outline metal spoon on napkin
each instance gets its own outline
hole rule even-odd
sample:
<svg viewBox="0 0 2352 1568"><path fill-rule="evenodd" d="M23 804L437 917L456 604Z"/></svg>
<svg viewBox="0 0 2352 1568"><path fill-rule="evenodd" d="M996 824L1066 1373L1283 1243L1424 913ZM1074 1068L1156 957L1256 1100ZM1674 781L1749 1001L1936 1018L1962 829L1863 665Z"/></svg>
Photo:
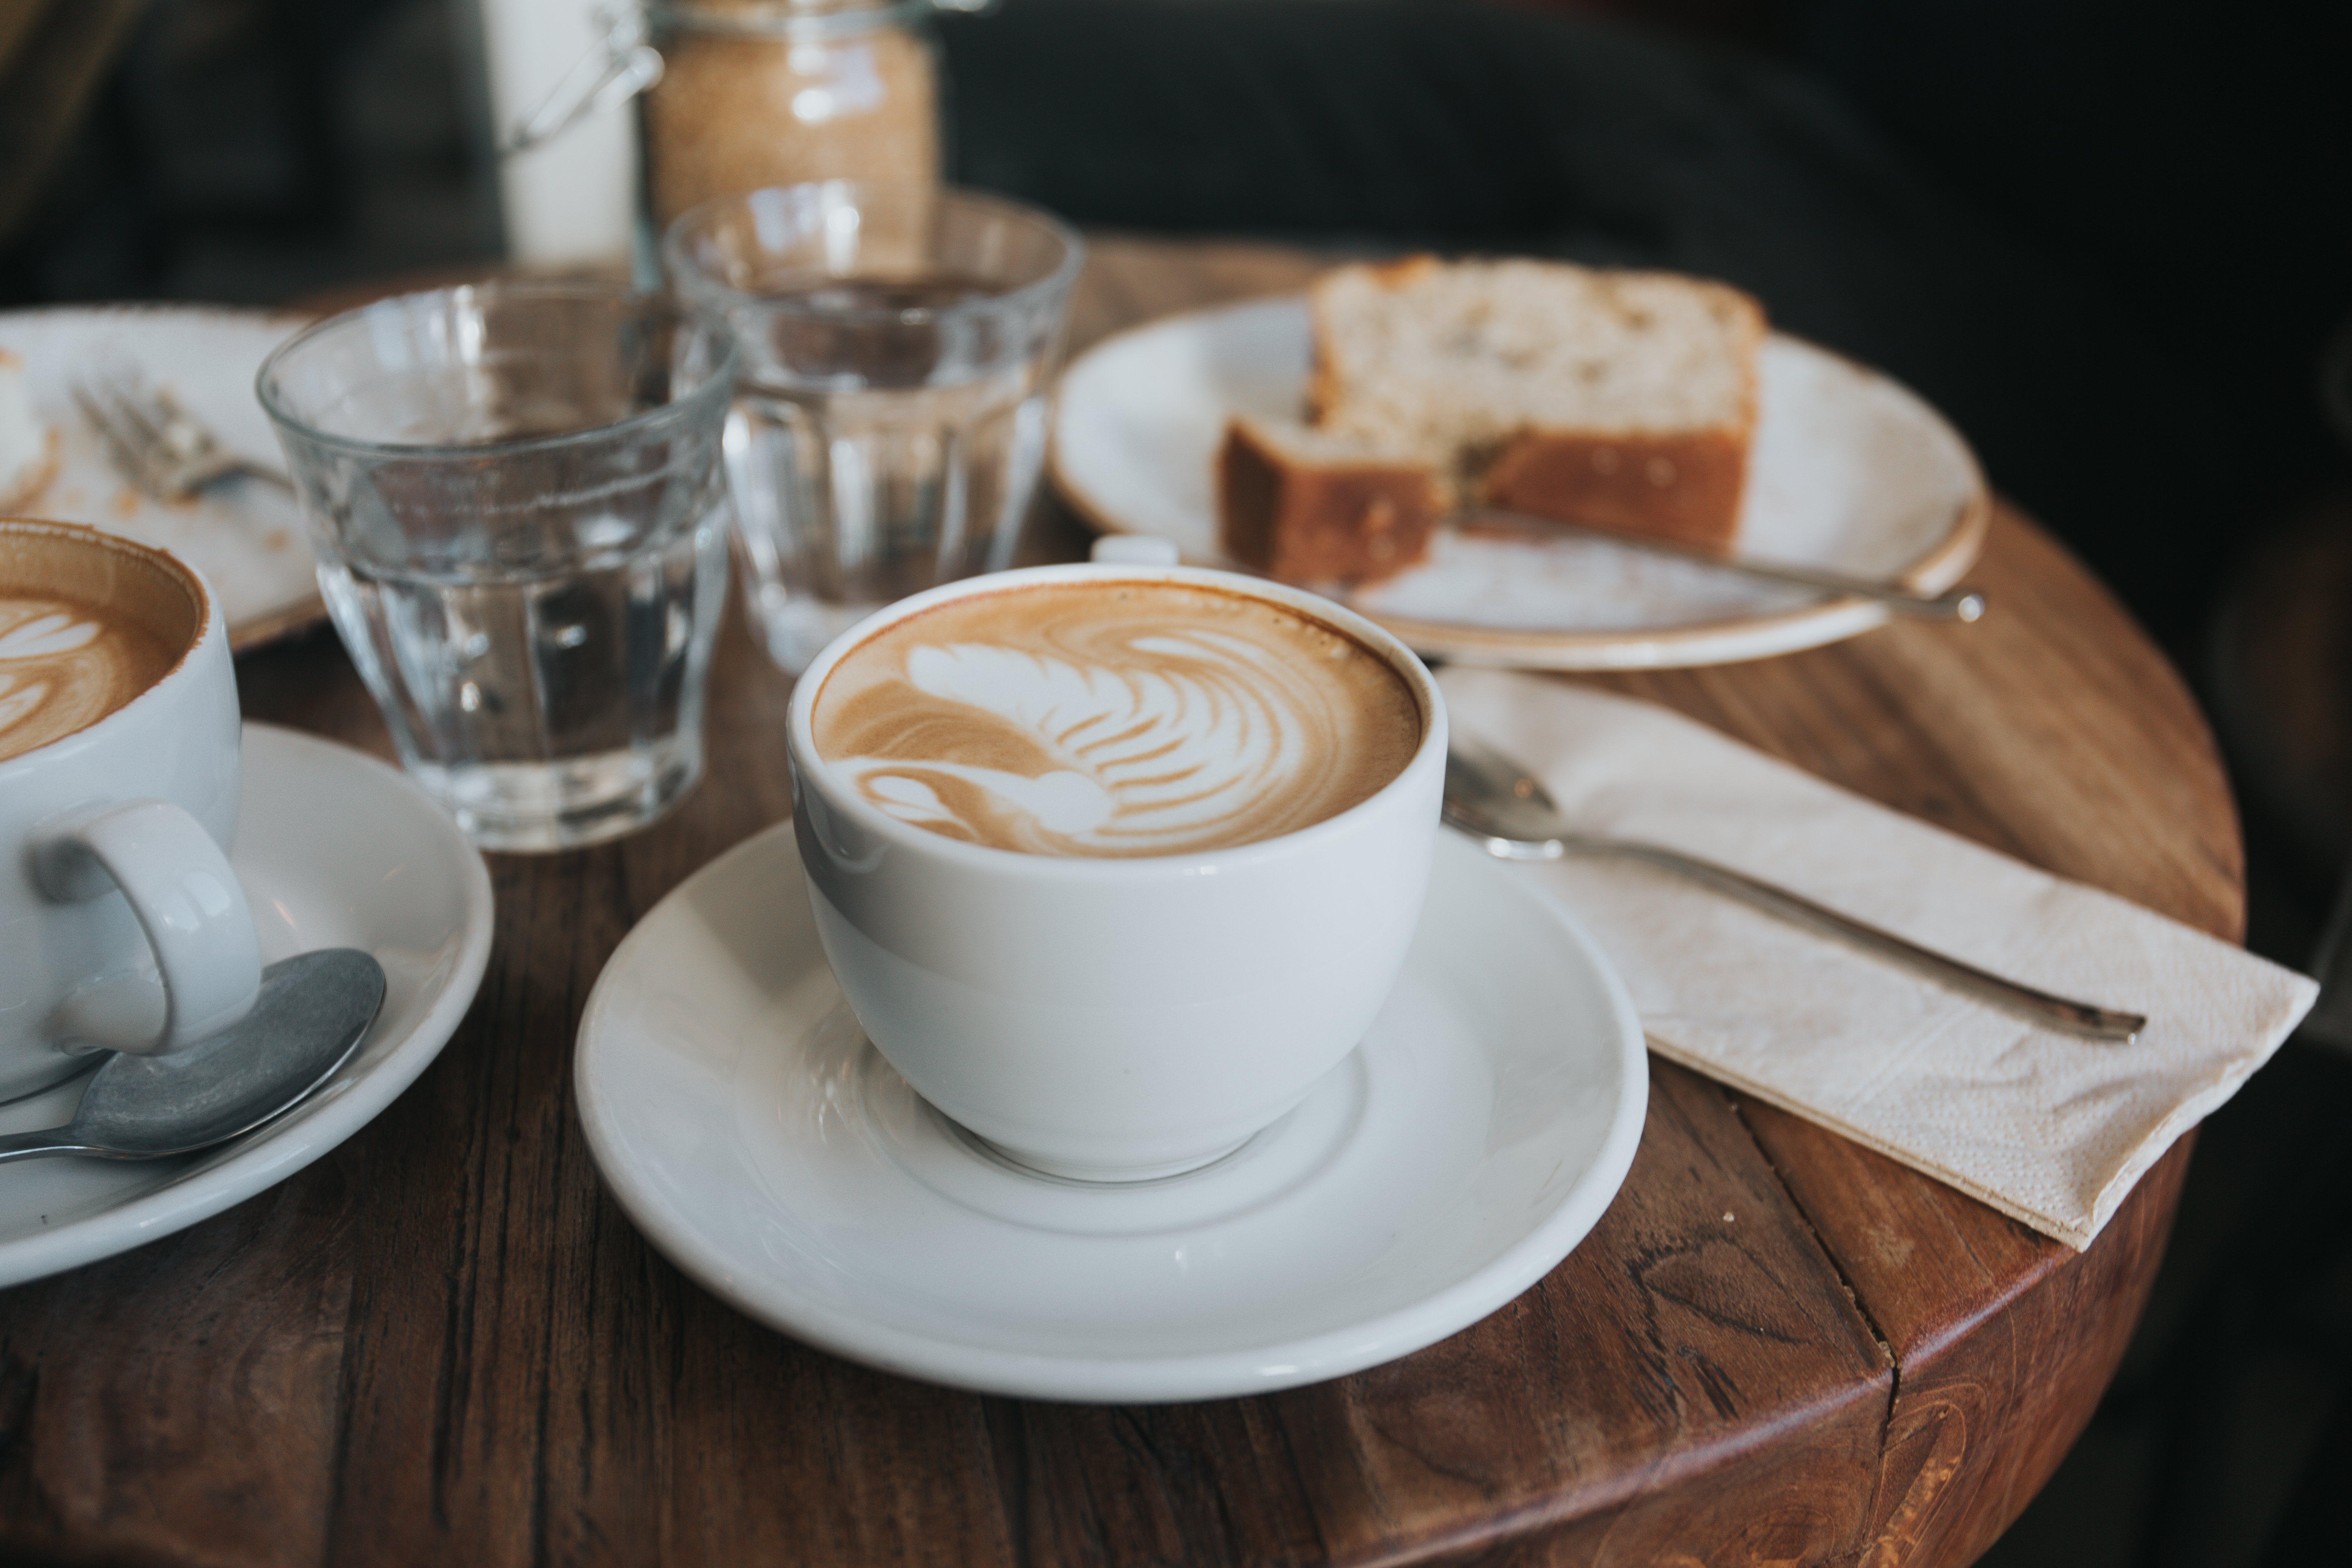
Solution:
<svg viewBox="0 0 2352 1568"><path fill-rule="evenodd" d="M1444 822L1482 843L1494 856L1515 859L1554 859L1569 854L1613 856L1663 868L1796 923L1837 936L1906 964L1947 985L2042 1024L2095 1038L2129 1041L2147 1026L2146 1016L2060 997L1981 970L1734 869L1661 846L1578 832L1537 779L1496 751L1458 731L1452 734L1445 773L1443 815Z"/></svg>
<svg viewBox="0 0 2352 1568"><path fill-rule="evenodd" d="M90 1077L73 1119L63 1126L0 1136L0 1163L60 1153L139 1160L190 1152L238 1136L293 1108L326 1082L354 1051L380 1008L386 989L383 971L372 955L351 949L325 949L272 963L263 973L258 998L245 1019L183 1051L162 1057L115 1054Z"/></svg>

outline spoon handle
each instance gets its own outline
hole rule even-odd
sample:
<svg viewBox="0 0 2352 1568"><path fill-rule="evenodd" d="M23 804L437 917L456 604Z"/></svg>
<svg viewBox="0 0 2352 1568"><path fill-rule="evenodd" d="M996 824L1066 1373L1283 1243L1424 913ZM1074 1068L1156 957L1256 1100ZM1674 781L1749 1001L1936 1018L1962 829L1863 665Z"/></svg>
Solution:
<svg viewBox="0 0 2352 1568"><path fill-rule="evenodd" d="M1553 859L1569 853L1631 858L1681 876L1781 918L1838 936L1906 963L1954 988L2042 1023L2090 1037L2130 1042L2147 1026L2147 1017L2053 994L1971 965L1730 868L1649 843L1566 833L1538 840L1496 837L1490 825L1448 798L1444 819L1503 858Z"/></svg>
<svg viewBox="0 0 2352 1568"><path fill-rule="evenodd" d="M0 1135L0 1163L59 1154L82 1154L100 1152L61 1138L69 1129L62 1126Z"/></svg>
<svg viewBox="0 0 2352 1568"><path fill-rule="evenodd" d="M1567 842L1573 852L1617 855L1670 870L1771 913L1827 931L1902 961L1959 990L2087 1037L2130 1042L2147 1026L2146 1017L2056 995L1979 968L1737 870L1658 846L1633 841L1578 840Z"/></svg>
<svg viewBox="0 0 2352 1568"><path fill-rule="evenodd" d="M1461 514L1465 521L1489 521L1517 531L1565 533L1602 542L1633 550L1682 559L1730 573L1874 601L1902 616L1972 622L1981 617L1987 606L1984 595L1974 589L1957 588L1939 595L1926 595L1896 585L1812 567L1721 554L1671 541L1599 528L1587 524L1482 508Z"/></svg>

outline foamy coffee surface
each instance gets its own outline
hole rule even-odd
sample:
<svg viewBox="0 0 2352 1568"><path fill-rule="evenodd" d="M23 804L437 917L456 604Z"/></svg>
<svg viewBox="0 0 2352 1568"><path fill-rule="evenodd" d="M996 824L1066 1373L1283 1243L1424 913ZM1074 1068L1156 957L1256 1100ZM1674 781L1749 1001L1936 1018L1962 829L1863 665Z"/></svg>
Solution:
<svg viewBox="0 0 2352 1568"><path fill-rule="evenodd" d="M197 637L204 623L200 589L182 567L90 529L69 524L0 519L0 762L14 758L81 730L128 704L167 675Z"/></svg>
<svg viewBox="0 0 2352 1568"><path fill-rule="evenodd" d="M0 760L19 755L86 727L131 701L170 669L175 656L157 638L133 625L68 600L15 596L0 591Z"/></svg>
<svg viewBox="0 0 2352 1568"><path fill-rule="evenodd" d="M966 597L897 623L852 650L828 675L811 714L817 753L880 811L945 836L1014 851L1067 857L1133 857L1185 853L1256 842L1308 826L1360 804L1401 773L1421 742L1423 719L1412 687L1381 655L1326 625L1247 595L1179 584L1076 582L1012 589Z"/></svg>

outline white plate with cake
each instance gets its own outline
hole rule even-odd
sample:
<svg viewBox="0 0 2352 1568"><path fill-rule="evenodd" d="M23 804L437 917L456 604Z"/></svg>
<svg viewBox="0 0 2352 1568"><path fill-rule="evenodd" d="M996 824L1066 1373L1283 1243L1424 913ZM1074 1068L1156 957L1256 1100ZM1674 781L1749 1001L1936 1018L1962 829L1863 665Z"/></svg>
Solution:
<svg viewBox="0 0 2352 1568"><path fill-rule="evenodd" d="M261 360L305 321L285 314L216 307L157 305L52 309L0 313L0 514L88 523L167 549L198 568L213 584L226 612L233 646L241 650L324 617L305 526L291 494L264 480L232 477L184 502L164 502L142 494L122 477L73 398L75 379L119 376L165 393L205 423L228 449L275 468L283 468L276 442L252 389Z"/></svg>
<svg viewBox="0 0 2352 1568"><path fill-rule="evenodd" d="M1191 562L1264 571L1332 594L1428 654L1471 662L1555 668L1646 668L1732 662L1838 641L1883 624L1890 612L1865 600L1759 583L1714 567L1611 542L1482 521L1469 509L1491 505L1635 531L1770 563L1815 567L1930 594L1952 586L1976 557L1990 517L1989 491L1969 447L1934 409L1890 378L1768 329L1737 291L1669 275L1594 273L1556 263L1414 264L1339 269L1307 297L1278 297L1166 318L1107 340L1078 358L1062 378L1047 469L1057 492L1096 528L1170 538Z"/></svg>

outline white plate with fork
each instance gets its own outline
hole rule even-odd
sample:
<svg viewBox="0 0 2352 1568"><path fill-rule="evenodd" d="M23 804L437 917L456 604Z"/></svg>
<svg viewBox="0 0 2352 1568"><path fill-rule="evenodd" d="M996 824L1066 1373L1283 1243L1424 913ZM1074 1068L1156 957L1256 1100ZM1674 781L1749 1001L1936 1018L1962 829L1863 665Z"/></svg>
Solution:
<svg viewBox="0 0 2352 1568"><path fill-rule="evenodd" d="M213 584L227 612L233 646L242 650L324 617L302 517L289 493L267 480L226 479L187 501L165 503L142 493L117 469L100 437L75 404L76 378L121 375L167 394L239 455L282 470L283 459L253 387L262 359L308 320L282 313L205 306L59 307L0 314L0 347L22 361L33 410L56 436L58 464L45 486L10 509L16 514L91 524L167 549L196 567Z"/></svg>

